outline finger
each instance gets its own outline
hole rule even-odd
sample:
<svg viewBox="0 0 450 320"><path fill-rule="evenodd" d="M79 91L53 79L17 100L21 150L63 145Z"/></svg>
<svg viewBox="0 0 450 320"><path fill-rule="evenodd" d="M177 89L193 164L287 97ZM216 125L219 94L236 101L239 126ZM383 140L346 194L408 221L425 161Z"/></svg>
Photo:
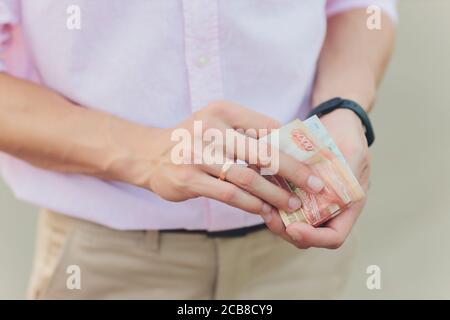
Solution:
<svg viewBox="0 0 450 320"><path fill-rule="evenodd" d="M265 219L264 219L267 226L270 231L276 235L280 237L286 241L298 247L300 247L298 245L286 231L286 228L283 222L279 213L276 209L273 209L270 215L267 215Z"/></svg>
<svg viewBox="0 0 450 320"><path fill-rule="evenodd" d="M310 192L314 193L318 193L324 189L325 184L321 177L319 173L315 171L312 167L280 151L279 154L279 169L278 174L294 184L296 186L304 189Z"/></svg>
<svg viewBox="0 0 450 320"><path fill-rule="evenodd" d="M336 217L331 220L323 227L316 228L306 223L294 223L288 226L286 229L287 234L292 237L297 247L302 248L316 247L334 249L339 248L344 242L351 231L353 226L358 218L365 204L365 201L360 201L353 204L347 209Z"/></svg>
<svg viewBox="0 0 450 320"><path fill-rule="evenodd" d="M235 129L224 123L222 125L218 130L223 133L223 138L217 139L218 138L212 139L206 138L206 140L202 141L204 147L201 154L208 156L211 161L204 161L208 164L213 163L223 164L226 158L235 159L240 159L252 163L256 163L260 160L256 159L260 153L259 141L255 138L257 134L254 132L250 132L255 134L253 137ZM204 140L205 136L201 136Z"/></svg>
<svg viewBox="0 0 450 320"><path fill-rule="evenodd" d="M205 173L205 174L200 175L196 181L196 185L192 186L192 190L199 195L223 202L234 207L239 208L248 212L262 215L270 213L273 207L264 202L260 199L244 191L238 187L228 182L217 179Z"/></svg>
<svg viewBox="0 0 450 320"><path fill-rule="evenodd" d="M297 247L304 249L312 247L335 249L339 248L345 240L348 234L347 232L339 232L331 228L327 227L322 227L316 228L306 223L296 222L290 224L286 229L287 234L290 236L295 243Z"/></svg>
<svg viewBox="0 0 450 320"><path fill-rule="evenodd" d="M222 164L226 158L233 159L238 159L246 162L249 164L253 164L263 166L265 162L269 163L272 147L266 143L262 143L253 137L247 135L235 130L231 127L226 129L225 137L222 141L218 140L208 146L211 150L207 150L206 154L213 153L221 157L214 158L222 161L211 161L217 164Z"/></svg>
<svg viewBox="0 0 450 320"><path fill-rule="evenodd" d="M365 204L365 199L352 204L351 206L339 215L331 220L323 227L317 228L305 223L294 223L288 226L283 233L283 223L276 219L267 224L270 230L300 248L305 249L311 247L316 247L334 249L338 248L344 243L363 208ZM370 172L369 165L367 168L363 170L361 177L361 184L366 191L368 187L368 179Z"/></svg>
<svg viewBox="0 0 450 320"><path fill-rule="evenodd" d="M301 207L301 201L297 196L268 181L256 171L244 165L237 164L233 164L226 173L226 180L234 184L277 208L279 208L289 212L297 210ZM219 176L223 167L222 165L214 164L212 165L204 166L204 170L215 176Z"/></svg>
<svg viewBox="0 0 450 320"><path fill-rule="evenodd" d="M340 239L346 239L352 229L363 209L366 203L367 197L363 199L353 203L346 209L341 213L326 223L324 226L336 231L340 235ZM368 188L368 184L370 173L370 167L369 163L365 163L365 165L360 171L359 179L362 187L367 192Z"/></svg>
<svg viewBox="0 0 450 320"><path fill-rule="evenodd" d="M265 222L270 231L279 236L281 236L285 235L289 238L287 238L288 241L293 243L293 242L290 236L288 236L286 232L286 227L285 227L283 222L277 209L273 209L270 214L270 216L266 217Z"/></svg>
<svg viewBox="0 0 450 320"><path fill-rule="evenodd" d="M340 232L350 232L351 228L358 218L365 204L365 200L362 200L352 204L348 208L328 222L326 226Z"/></svg>
<svg viewBox="0 0 450 320"><path fill-rule="evenodd" d="M270 133L271 130L279 128L281 125L279 122L272 118L263 114L250 109L246 108L234 103L224 102L222 118L231 126L236 129L242 129L246 130L257 129L257 137L260 137L266 134ZM267 129L268 132L264 132L264 130L259 129Z"/></svg>
<svg viewBox="0 0 450 320"><path fill-rule="evenodd" d="M277 173L292 182L298 187L305 189L310 192L315 193L320 192L325 186L319 175L314 173L310 167L298 160L278 150L277 148L235 131L232 135L230 134L225 142L225 146L220 147L225 151L228 157L245 161L250 164L265 168L269 168L269 171Z"/></svg>
<svg viewBox="0 0 450 320"><path fill-rule="evenodd" d="M315 228L309 224L297 222L291 224L286 228L277 210L273 209L269 217L265 219L266 224L270 231L292 244L301 249L306 249L312 247L335 249L342 245L348 233L344 234L341 234L337 231L330 228Z"/></svg>

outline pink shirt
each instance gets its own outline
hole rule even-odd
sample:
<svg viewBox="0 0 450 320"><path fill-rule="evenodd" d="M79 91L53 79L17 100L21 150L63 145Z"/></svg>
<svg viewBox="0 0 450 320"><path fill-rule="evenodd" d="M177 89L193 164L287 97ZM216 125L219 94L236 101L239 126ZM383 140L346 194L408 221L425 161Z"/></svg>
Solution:
<svg viewBox="0 0 450 320"><path fill-rule="evenodd" d="M0 52L10 49L0 62L0 69L37 82L80 104L108 112L132 121L155 127L167 127L176 125L212 100L224 99L236 102L285 122L298 117L303 118L309 108L308 101L318 57L325 36L327 16L352 8L378 5L395 20L395 0L144 0L0 0ZM200 198L178 203L169 202L146 190L126 184L79 175L57 173L37 168L5 154L1 154L0 167L3 177L18 198L69 215L85 219L118 229L161 229L174 228L224 230L262 223L261 218L212 200ZM72 4L79 7L81 15L81 29L69 29L66 22L71 15L66 11ZM19 25L21 30L9 27Z"/></svg>

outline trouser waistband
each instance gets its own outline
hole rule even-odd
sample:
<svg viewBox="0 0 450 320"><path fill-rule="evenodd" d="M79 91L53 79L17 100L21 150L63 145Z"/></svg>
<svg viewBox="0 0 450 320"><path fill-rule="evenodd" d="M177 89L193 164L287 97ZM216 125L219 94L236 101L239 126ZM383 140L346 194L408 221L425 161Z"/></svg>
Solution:
<svg viewBox="0 0 450 320"><path fill-rule="evenodd" d="M160 232L165 233L187 233L204 234L210 237L237 237L244 236L251 233L267 228L265 224L261 224L257 225L229 230L217 231L197 230L175 229L160 230Z"/></svg>

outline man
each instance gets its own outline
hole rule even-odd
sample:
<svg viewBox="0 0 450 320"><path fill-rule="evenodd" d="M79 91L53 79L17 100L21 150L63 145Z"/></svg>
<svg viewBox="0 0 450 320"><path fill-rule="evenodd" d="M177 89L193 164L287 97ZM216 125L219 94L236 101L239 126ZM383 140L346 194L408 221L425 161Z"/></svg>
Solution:
<svg viewBox="0 0 450 320"><path fill-rule="evenodd" d="M0 0L0 24L2 49L12 44L11 52L1 65L0 86L0 134L1 166L4 178L19 198L41 206L36 255L29 295L33 298L321 298L336 296L346 277L349 247L342 251L298 250L313 247L335 249L342 246L365 203L357 203L321 228L295 222L285 229L275 209L294 210L301 206L300 200L265 180L249 168L237 165L175 164L170 157L173 147L172 132L182 128L193 133L194 121L201 121L206 129L273 129L297 117L304 118L313 107L340 96L360 108L353 110L340 106L320 118L343 152L356 176L367 191L369 172L368 145L362 115L373 106L376 91L393 46L395 3L389 0L314 0L258 1L176 0L134 1L125 5L123 1L51 0L36 1ZM307 166L280 153L279 174L311 192L321 192L324 184ZM379 29L369 30L366 8L375 4L382 11ZM11 38L13 26L21 26L24 58L18 61L19 39ZM67 270L79 270L80 280L72 287L67 285Z"/></svg>

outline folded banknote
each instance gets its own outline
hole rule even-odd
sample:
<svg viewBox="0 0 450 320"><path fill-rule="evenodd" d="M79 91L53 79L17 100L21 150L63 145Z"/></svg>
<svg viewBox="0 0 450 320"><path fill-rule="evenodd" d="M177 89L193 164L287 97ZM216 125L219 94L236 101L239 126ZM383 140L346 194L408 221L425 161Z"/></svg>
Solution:
<svg viewBox="0 0 450 320"><path fill-rule="evenodd" d="M354 202L361 200L364 196L364 192L342 154L316 115L304 121L296 120L282 127L278 132L279 137L268 136L261 138L278 149L306 164L312 169L313 173L324 181L325 187L320 193L314 194L301 189L277 175L263 175L266 179L290 192L294 193L302 200L302 207L298 210L291 213L279 210L282 220L286 226L294 222L306 222L314 226L319 226L337 215L347 208Z"/></svg>

